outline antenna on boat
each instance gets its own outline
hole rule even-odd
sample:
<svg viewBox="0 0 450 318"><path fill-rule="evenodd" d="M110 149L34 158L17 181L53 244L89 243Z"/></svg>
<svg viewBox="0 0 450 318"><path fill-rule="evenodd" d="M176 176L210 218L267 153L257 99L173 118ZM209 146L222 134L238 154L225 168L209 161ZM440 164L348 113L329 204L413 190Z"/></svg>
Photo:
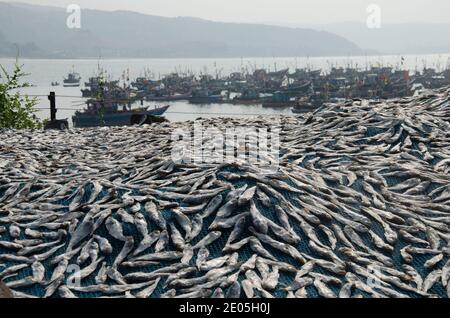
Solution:
<svg viewBox="0 0 450 318"><path fill-rule="evenodd" d="M440 67L441 69L441 54L440 56L439 54L438 59L436 66L437 72L440 72L441 71Z"/></svg>
<svg viewBox="0 0 450 318"><path fill-rule="evenodd" d="M368 63L367 52L365 52L365 70L367 73L368 69Z"/></svg>

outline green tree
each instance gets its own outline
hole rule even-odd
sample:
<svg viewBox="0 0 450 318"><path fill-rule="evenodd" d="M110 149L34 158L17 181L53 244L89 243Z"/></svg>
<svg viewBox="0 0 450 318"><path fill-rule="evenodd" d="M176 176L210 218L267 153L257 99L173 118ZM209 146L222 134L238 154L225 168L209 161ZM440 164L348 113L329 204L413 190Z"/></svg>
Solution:
<svg viewBox="0 0 450 318"><path fill-rule="evenodd" d="M20 94L20 89L26 88L32 86L27 82L22 79L28 75L22 71L24 65L20 65L17 60L11 74L2 66L0 65L2 73L0 84L0 128L25 129L37 129L43 127L43 123L35 116L37 100L36 98L30 98L29 96Z"/></svg>

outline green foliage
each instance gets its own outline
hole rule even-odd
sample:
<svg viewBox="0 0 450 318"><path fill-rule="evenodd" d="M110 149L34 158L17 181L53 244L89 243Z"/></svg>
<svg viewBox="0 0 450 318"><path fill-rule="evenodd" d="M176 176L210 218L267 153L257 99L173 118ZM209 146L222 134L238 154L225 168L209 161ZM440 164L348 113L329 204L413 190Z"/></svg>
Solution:
<svg viewBox="0 0 450 318"><path fill-rule="evenodd" d="M20 89L26 88L32 86L28 83L23 81L23 78L28 75L22 71L23 66L16 62L12 74L8 73L4 67L0 65L2 73L0 85L0 128L25 129L37 129L43 127L43 123L35 116L37 100L26 95L22 96L20 93Z"/></svg>

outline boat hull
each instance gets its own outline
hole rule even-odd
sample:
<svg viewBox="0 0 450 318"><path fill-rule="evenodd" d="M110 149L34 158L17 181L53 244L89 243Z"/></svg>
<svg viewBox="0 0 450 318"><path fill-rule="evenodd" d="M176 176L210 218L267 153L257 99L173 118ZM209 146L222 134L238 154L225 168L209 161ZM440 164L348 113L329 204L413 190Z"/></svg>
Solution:
<svg viewBox="0 0 450 318"><path fill-rule="evenodd" d="M189 98L189 103L194 104L205 104L222 103L223 101L223 97L221 96L211 96L207 97L193 97Z"/></svg>
<svg viewBox="0 0 450 318"><path fill-rule="evenodd" d="M109 113L104 114L103 116L83 113L78 113L72 117L74 127L80 128L81 127L87 127L110 126L126 126L131 125L131 120L132 116L140 115L155 116L160 116L164 114L170 106L165 106L163 107L145 111L134 112L132 111Z"/></svg>
<svg viewBox="0 0 450 318"><path fill-rule="evenodd" d="M80 83L63 83L63 87L80 87Z"/></svg>
<svg viewBox="0 0 450 318"><path fill-rule="evenodd" d="M294 113L297 114L301 114L313 112L318 109L316 108L318 107L294 107L290 110Z"/></svg>
<svg viewBox="0 0 450 318"><path fill-rule="evenodd" d="M259 105L263 103L264 101L264 99L234 99L227 102L228 103L235 105Z"/></svg>
<svg viewBox="0 0 450 318"><path fill-rule="evenodd" d="M265 108L286 108L291 107L296 105L298 103L295 101L288 101L284 102L266 102L261 105Z"/></svg>
<svg viewBox="0 0 450 318"><path fill-rule="evenodd" d="M147 96L146 99L148 101L154 101L165 102L176 101L187 100L192 96L189 94L179 94L181 95L163 96L159 97L151 96Z"/></svg>

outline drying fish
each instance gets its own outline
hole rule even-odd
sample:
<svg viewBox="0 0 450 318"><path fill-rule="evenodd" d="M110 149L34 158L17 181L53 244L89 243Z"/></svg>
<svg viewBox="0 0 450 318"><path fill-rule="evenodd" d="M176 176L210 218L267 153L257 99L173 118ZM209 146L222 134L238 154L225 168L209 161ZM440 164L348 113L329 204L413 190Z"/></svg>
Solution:
<svg viewBox="0 0 450 318"><path fill-rule="evenodd" d="M132 216L127 212L123 209L119 209L116 213L120 218L123 223L125 223L134 224L135 222L133 216Z"/></svg>
<svg viewBox="0 0 450 318"><path fill-rule="evenodd" d="M354 285L351 281L343 286L342 287L339 293L339 298L343 298L347 299L351 297L352 293L352 289L354 288Z"/></svg>
<svg viewBox="0 0 450 318"><path fill-rule="evenodd" d="M44 281L45 275L45 267L40 262L36 261L31 266L32 270L32 274L34 282L38 283L42 283Z"/></svg>
<svg viewBox="0 0 450 318"><path fill-rule="evenodd" d="M177 222L181 227L185 233L186 238L187 237L190 237L192 229L192 224L189 218L178 210L177 209L173 209L172 212Z"/></svg>
<svg viewBox="0 0 450 318"><path fill-rule="evenodd" d="M81 280L89 276L96 271L98 265L102 260L103 262L103 258L99 258L99 259L93 262L84 268L79 271L78 271L71 275L67 278L67 281L71 282L75 282L79 280Z"/></svg>
<svg viewBox="0 0 450 318"><path fill-rule="evenodd" d="M203 212L202 216L203 218L207 218L212 214L219 208L223 201L223 196L219 194L210 201L207 206Z"/></svg>
<svg viewBox="0 0 450 318"><path fill-rule="evenodd" d="M157 243L156 242L155 248L155 252L158 253L164 251L169 243L170 238L169 234L167 230L163 230L165 231L160 232ZM156 234L155 237L157 236Z"/></svg>
<svg viewBox="0 0 450 318"><path fill-rule="evenodd" d="M58 290L59 296L62 298L68 298L66 299L74 298L78 298L74 293L70 291L70 289L66 286L60 286Z"/></svg>
<svg viewBox="0 0 450 318"><path fill-rule="evenodd" d="M263 234L267 234L268 230L268 223L265 219L265 218L259 211L256 207L255 203L252 201L250 205L250 214L252 218L253 224L258 231Z"/></svg>
<svg viewBox="0 0 450 318"><path fill-rule="evenodd" d="M99 245L100 251L106 255L108 255L112 253L113 251L113 249L111 245L107 239L102 237L98 235L94 235L94 237L97 241Z"/></svg>
<svg viewBox="0 0 450 318"><path fill-rule="evenodd" d="M313 284L317 290L320 296L327 298L336 298L336 296L332 291L332 290L327 287L325 283L324 283L319 279L315 279L313 283Z"/></svg>
<svg viewBox="0 0 450 318"><path fill-rule="evenodd" d="M95 280L96 284L100 285L105 283L108 277L107 276L107 268L108 270L107 263L105 262L103 262L101 267L98 272L96 276L95 275Z"/></svg>
<svg viewBox="0 0 450 318"><path fill-rule="evenodd" d="M175 247L179 250L183 251L186 243L185 240L179 231L174 224L170 224L171 234L170 233L171 240Z"/></svg>
<svg viewBox="0 0 450 318"><path fill-rule="evenodd" d="M396 100L385 100L375 103L366 101L326 104L311 115L294 117L202 118L203 126L213 126L224 133L231 127L266 129L279 132L279 158L261 154L261 158L276 165L273 170L244 158L218 163L195 161L175 163L171 158L174 143L166 138L179 129L192 134L195 128L193 121L139 126L74 129L56 134L52 131L0 130L0 276L17 297L85 297L87 293L96 293L102 297L207 297L224 298L286 296L300 298L313 297L447 297L450 289L450 233L449 150L450 144L448 108L450 104L450 90L443 88ZM211 135L198 143L198 149L210 149ZM248 147L226 141L233 153ZM80 287L68 280L83 281ZM377 285L367 283L377 277ZM74 273L72 265L81 266Z"/></svg>
<svg viewBox="0 0 450 318"><path fill-rule="evenodd" d="M127 257L130 254L134 247L134 240L132 236L126 238L124 245L121 251L114 261L113 266L114 267L116 267L120 265Z"/></svg>
<svg viewBox="0 0 450 318"><path fill-rule="evenodd" d="M444 256L444 254L440 254L428 260L424 265L425 268L430 269L434 268L437 264L443 260Z"/></svg>
<svg viewBox="0 0 450 318"><path fill-rule="evenodd" d="M107 229L109 234L114 238L117 240L122 241L126 241L126 238L123 233L123 229L121 224L114 218L110 216L111 217L108 217L105 223Z"/></svg>
<svg viewBox="0 0 450 318"><path fill-rule="evenodd" d="M157 278L153 284L141 291L136 294L136 298L149 298L153 293L157 287L161 279L162 278Z"/></svg>
<svg viewBox="0 0 450 318"><path fill-rule="evenodd" d="M196 265L199 270L207 260L210 254L209 250L205 247L201 247L198 252L197 254Z"/></svg>
<svg viewBox="0 0 450 318"><path fill-rule="evenodd" d="M71 239L69 243L68 250L70 250L74 247L75 247L84 239L89 236L92 232L94 227L94 223L92 217L93 216L87 215L85 218L73 234Z"/></svg>
<svg viewBox="0 0 450 318"><path fill-rule="evenodd" d="M426 293L431 288L438 282L441 277L442 273L442 270L438 269L429 274L425 279L423 283L422 291Z"/></svg>
<svg viewBox="0 0 450 318"><path fill-rule="evenodd" d="M253 198L255 195L256 190L257 188L255 187L253 187L248 189L239 197L238 204L240 206L244 206L250 202Z"/></svg>
<svg viewBox="0 0 450 318"><path fill-rule="evenodd" d="M211 244L215 241L221 237L222 233L218 231L215 231L210 233L201 240L194 246L193 247L194 250L198 249L202 247L205 247Z"/></svg>
<svg viewBox="0 0 450 318"><path fill-rule="evenodd" d="M9 233L12 238L19 238L19 237L21 233L21 229L17 225L13 224L9 227Z"/></svg>
<svg viewBox="0 0 450 318"><path fill-rule="evenodd" d="M191 231L186 237L186 241L189 242L198 237L203 229L204 219L204 217L200 214L198 214L194 216L192 220L192 226Z"/></svg>
<svg viewBox="0 0 450 318"><path fill-rule="evenodd" d="M140 242L137 248L133 251L132 255L135 256L140 254L148 249L160 239L161 233L160 231L155 231L150 234L145 236Z"/></svg>
<svg viewBox="0 0 450 318"><path fill-rule="evenodd" d="M145 210L150 219L151 220L162 230L166 230L167 227L165 219L163 218L161 213L158 209L156 205L153 201L150 201L145 204Z"/></svg>

